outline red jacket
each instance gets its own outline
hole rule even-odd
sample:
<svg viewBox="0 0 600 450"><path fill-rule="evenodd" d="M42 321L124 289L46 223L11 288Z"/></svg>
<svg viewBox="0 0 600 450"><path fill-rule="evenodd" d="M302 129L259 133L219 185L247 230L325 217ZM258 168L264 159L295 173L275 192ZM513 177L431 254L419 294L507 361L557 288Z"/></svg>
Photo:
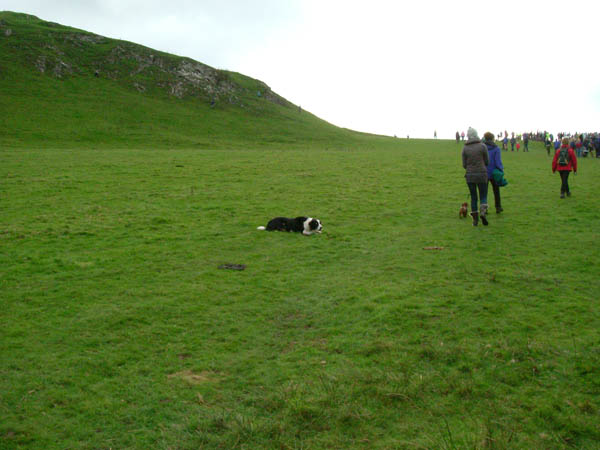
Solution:
<svg viewBox="0 0 600 450"><path fill-rule="evenodd" d="M575 152L569 147L564 145L556 151L552 163L552 170L553 174L556 170L563 171L572 171L577 172L577 160ZM558 166L558 158L561 148L568 148L569 157L569 161L568 165L564 166Z"/></svg>

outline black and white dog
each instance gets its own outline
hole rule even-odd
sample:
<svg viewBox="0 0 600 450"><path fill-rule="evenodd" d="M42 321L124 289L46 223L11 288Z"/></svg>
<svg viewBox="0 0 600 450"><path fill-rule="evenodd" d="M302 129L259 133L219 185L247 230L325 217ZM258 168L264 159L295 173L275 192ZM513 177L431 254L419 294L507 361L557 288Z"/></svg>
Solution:
<svg viewBox="0 0 600 450"><path fill-rule="evenodd" d="M316 233L321 233L323 228L320 221L318 219L301 216L296 218L276 217L269 221L266 227L260 226L256 229L260 230L275 231L300 232L307 236Z"/></svg>

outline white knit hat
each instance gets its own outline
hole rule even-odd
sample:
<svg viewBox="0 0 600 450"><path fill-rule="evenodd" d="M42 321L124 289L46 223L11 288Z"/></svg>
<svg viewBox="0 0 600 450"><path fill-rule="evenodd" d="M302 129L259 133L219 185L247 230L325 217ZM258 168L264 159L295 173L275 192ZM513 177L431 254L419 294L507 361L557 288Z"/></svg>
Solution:
<svg viewBox="0 0 600 450"><path fill-rule="evenodd" d="M467 132L467 136L469 140L479 140L479 137L477 132L474 128L470 127L469 127Z"/></svg>

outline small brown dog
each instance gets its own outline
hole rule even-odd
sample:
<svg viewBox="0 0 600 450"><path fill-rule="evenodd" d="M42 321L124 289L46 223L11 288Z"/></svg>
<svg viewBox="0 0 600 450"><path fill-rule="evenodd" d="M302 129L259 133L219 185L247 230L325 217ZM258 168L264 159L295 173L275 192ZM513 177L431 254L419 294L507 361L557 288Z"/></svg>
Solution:
<svg viewBox="0 0 600 450"><path fill-rule="evenodd" d="M466 202L464 202L460 208L459 211L459 218L466 218L467 216L468 210L468 206Z"/></svg>

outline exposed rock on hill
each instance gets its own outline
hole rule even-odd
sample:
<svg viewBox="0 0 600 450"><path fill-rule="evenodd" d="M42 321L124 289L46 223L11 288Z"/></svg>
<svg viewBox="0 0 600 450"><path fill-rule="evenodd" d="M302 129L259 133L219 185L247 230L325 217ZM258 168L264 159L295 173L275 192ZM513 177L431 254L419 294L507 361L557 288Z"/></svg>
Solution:
<svg viewBox="0 0 600 450"><path fill-rule="evenodd" d="M8 39L7 46L12 46L15 54L23 55L23 66L38 71L43 74L61 79L72 76L94 76L114 80L142 93L160 90L178 98L197 97L212 102L224 101L233 104L242 105L242 98L250 96L258 96L272 102L287 106L292 105L284 99L273 92L268 86L260 81L241 76L233 79L229 71L218 70L194 60L159 52L137 44L113 39L41 20L33 16L12 13L0 21L0 39ZM18 32L21 20L38 26L32 31L31 27L25 31L33 36L27 38L27 48L23 49L23 40L14 39L13 33ZM243 78L244 83L240 84L236 79ZM11 23L13 18L18 19Z"/></svg>

